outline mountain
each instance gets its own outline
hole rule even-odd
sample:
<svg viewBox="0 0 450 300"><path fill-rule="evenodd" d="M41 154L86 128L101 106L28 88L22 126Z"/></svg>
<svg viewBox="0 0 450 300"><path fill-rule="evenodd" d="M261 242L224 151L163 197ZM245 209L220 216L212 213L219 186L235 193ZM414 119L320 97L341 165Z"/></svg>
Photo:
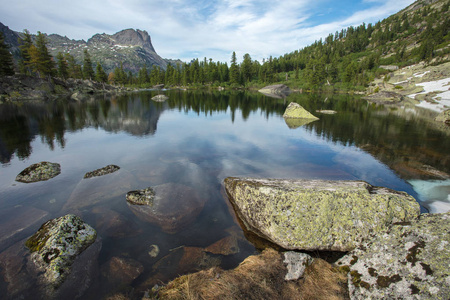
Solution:
<svg viewBox="0 0 450 300"><path fill-rule="evenodd" d="M98 61L106 72L111 72L122 63L123 68L126 72L130 71L136 73L144 66L150 67L154 65L166 70L168 64L172 64L181 63L181 61L164 59L157 54L152 44L150 35L146 31L130 29L126 29L112 35L104 34L96 34L86 41L82 40L74 40L67 37L55 34L46 35L48 42L47 46L52 56L56 57L58 52L69 53L73 56L78 63L82 64L85 48L89 53L94 66ZM3 32L14 56L18 58L19 45L18 38L23 34L11 30L0 22L0 31Z"/></svg>

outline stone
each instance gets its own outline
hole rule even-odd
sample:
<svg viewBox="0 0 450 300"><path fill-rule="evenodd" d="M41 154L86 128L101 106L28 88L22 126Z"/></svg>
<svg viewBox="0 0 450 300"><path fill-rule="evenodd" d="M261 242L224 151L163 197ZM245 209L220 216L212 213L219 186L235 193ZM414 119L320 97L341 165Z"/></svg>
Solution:
<svg viewBox="0 0 450 300"><path fill-rule="evenodd" d="M287 126L291 129L296 129L300 127L310 123L316 121L315 119L302 119L290 118L286 118L284 119Z"/></svg>
<svg viewBox="0 0 450 300"><path fill-rule="evenodd" d="M446 124L446 125L450 125L450 109L447 109L439 114L435 119L435 121L440 122L442 122Z"/></svg>
<svg viewBox="0 0 450 300"><path fill-rule="evenodd" d="M316 117L306 110L300 105L298 103L292 102L291 102L286 109L284 115L283 113L283 118L287 119L291 118L296 119L306 119L316 120L320 119Z"/></svg>
<svg viewBox="0 0 450 300"><path fill-rule="evenodd" d="M139 262L135 260L130 258L118 257L113 257L102 266L102 275L106 277L109 283L113 285L129 285L138 277L143 273L144 269L143 265Z"/></svg>
<svg viewBox="0 0 450 300"><path fill-rule="evenodd" d="M259 90L259 92L267 96L277 98L284 98L290 94L291 92L291 90L286 85L280 84L276 84L278 85L273 85L267 86Z"/></svg>
<svg viewBox="0 0 450 300"><path fill-rule="evenodd" d="M18 174L15 181L21 182L28 183L48 180L60 174L61 170L60 164L43 161L43 162L38 163L31 165Z"/></svg>
<svg viewBox="0 0 450 300"><path fill-rule="evenodd" d="M102 205L94 207L92 211L96 216L96 220L95 227L98 233L103 237L109 237L117 239L122 238L127 238L135 236L142 233L142 228L140 227L132 220L117 212Z"/></svg>
<svg viewBox="0 0 450 300"><path fill-rule="evenodd" d="M119 170L121 168L115 165L108 165L108 166L101 168L95 170L90 172L87 172L84 176L85 179L93 177L102 176L108 174L113 173Z"/></svg>
<svg viewBox="0 0 450 300"><path fill-rule="evenodd" d="M236 236L230 236L224 238L220 240L205 248L205 251L214 254L218 254L227 256L228 255L232 255L238 253L240 251L238 243L237 238Z"/></svg>
<svg viewBox="0 0 450 300"><path fill-rule="evenodd" d="M307 267L310 266L314 259L310 255L303 253L293 251L289 251L284 253L284 264L286 264L287 270L286 277L285 275L285 280L296 280L302 277Z"/></svg>
<svg viewBox="0 0 450 300"><path fill-rule="evenodd" d="M332 110L316 110L316 112L324 114L327 114L332 115L337 113L336 111Z"/></svg>
<svg viewBox="0 0 450 300"><path fill-rule="evenodd" d="M177 232L182 229L195 220L202 210L207 199L198 196L197 192L192 188L185 185L173 183L165 183L167 184L158 185L154 187L139 191L134 191L127 194L127 204L133 213L141 220L147 222L160 226L164 232L172 234ZM131 202L129 199L131 196Z"/></svg>
<svg viewBox="0 0 450 300"><path fill-rule="evenodd" d="M386 188L372 186L364 181L295 180L289 179L260 179L227 177L224 182L228 197L245 229L269 241L289 250L317 250L348 251L352 250L373 234L380 234L386 230L390 224L398 222L407 222L412 220L420 214L420 207L417 201L407 193L394 191Z"/></svg>
<svg viewBox="0 0 450 300"><path fill-rule="evenodd" d="M159 102L163 102L169 99L169 97L165 95L159 94L161 95L157 95L151 98L154 101Z"/></svg>
<svg viewBox="0 0 450 300"><path fill-rule="evenodd" d="M408 223L393 225L388 232L375 236L337 261L337 265L343 270L347 271L349 290L351 299L448 299L450 292L450 212L440 214L422 214L419 218Z"/></svg>
<svg viewBox="0 0 450 300"><path fill-rule="evenodd" d="M151 245L150 244L149 250L148 252L149 256L154 258L158 256L160 252L159 246L155 244Z"/></svg>
<svg viewBox="0 0 450 300"><path fill-rule="evenodd" d="M25 244L30 250L32 254L31 259L37 270L41 273L40 278L48 293L52 294L55 290L59 288L69 274L73 263L76 257L91 245L96 239L97 235L95 230L90 226L82 221L79 217L70 214L65 216L47 221L41 227L36 233L27 240Z"/></svg>
<svg viewBox="0 0 450 300"><path fill-rule="evenodd" d="M63 211L67 213L76 212L87 207L108 203L111 205L111 201L117 197L123 196L134 186L136 179L130 172L122 169L107 175L86 179L82 179L75 188L64 206Z"/></svg>

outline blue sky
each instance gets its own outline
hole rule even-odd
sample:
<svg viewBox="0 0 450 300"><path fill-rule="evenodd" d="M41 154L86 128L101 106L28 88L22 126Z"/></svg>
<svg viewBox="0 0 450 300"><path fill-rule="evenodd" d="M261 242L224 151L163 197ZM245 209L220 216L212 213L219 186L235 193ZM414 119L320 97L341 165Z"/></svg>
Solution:
<svg viewBox="0 0 450 300"><path fill-rule="evenodd" d="M50 34L55 33L74 39L88 39L96 33L113 34L123 29L131 28L145 30L149 33L156 51L162 57L189 61L193 58L211 58L215 61L229 62L233 51L235 50L239 61L246 52L254 59L261 60L271 55L275 57L300 49L329 34L346 27L377 22L408 6L414 0L314 0L286 0L282 1L270 0L215 0L211 1L177 0L70 0L0 0L0 22L16 31L27 29L32 33L39 31Z"/></svg>

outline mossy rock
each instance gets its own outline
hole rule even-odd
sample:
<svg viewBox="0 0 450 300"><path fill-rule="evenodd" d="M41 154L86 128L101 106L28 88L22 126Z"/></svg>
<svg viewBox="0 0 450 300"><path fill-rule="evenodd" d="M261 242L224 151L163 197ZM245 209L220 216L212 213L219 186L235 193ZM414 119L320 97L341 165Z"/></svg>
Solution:
<svg viewBox="0 0 450 300"><path fill-rule="evenodd" d="M60 164L48 162L44 161L39 163L34 164L26 168L16 176L16 181L21 182L28 183L48 180L60 174L61 172L61 168Z"/></svg>
<svg viewBox="0 0 450 300"><path fill-rule="evenodd" d="M283 113L283 117L286 119L300 119L315 120L320 119L313 115L297 103L293 102L291 102L286 109L284 115Z"/></svg>

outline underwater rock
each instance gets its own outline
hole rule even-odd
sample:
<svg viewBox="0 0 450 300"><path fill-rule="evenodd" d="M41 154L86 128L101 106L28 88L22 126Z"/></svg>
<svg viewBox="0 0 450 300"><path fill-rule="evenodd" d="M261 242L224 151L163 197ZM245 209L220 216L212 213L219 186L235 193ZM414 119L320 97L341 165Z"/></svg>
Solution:
<svg viewBox="0 0 450 300"><path fill-rule="evenodd" d="M235 236L229 236L224 238L205 248L205 251L211 253L215 254L226 255L225 256L234 254L239 253L240 250L238 244L237 237Z"/></svg>
<svg viewBox="0 0 450 300"><path fill-rule="evenodd" d="M48 180L60 174L61 170L60 164L43 161L43 162L38 163L31 165L18 174L15 181L21 182L28 183Z"/></svg>
<svg viewBox="0 0 450 300"><path fill-rule="evenodd" d="M148 252L149 256L153 257L153 258L158 256L160 252L159 246L155 244L151 245L150 244L149 250Z"/></svg>
<svg viewBox="0 0 450 300"><path fill-rule="evenodd" d="M114 238L119 238L132 237L142 233L142 229L134 222L123 215L104 206L97 206L92 209L92 213L96 214L96 220L95 227L99 235Z"/></svg>
<svg viewBox="0 0 450 300"><path fill-rule="evenodd" d="M291 102L286 109L284 115L283 113L283 118L287 119L291 118L296 119L305 119L318 120L320 119L313 115L297 103L293 102Z"/></svg>
<svg viewBox="0 0 450 300"><path fill-rule="evenodd" d="M447 299L450 294L450 212L442 214L423 214L417 219L410 222L391 226L387 233L375 236L339 260L336 264L348 272L348 285L351 299Z"/></svg>
<svg viewBox="0 0 450 300"><path fill-rule="evenodd" d="M349 251L353 249L372 234L381 234L392 223L410 221L419 215L420 209L418 202L408 194L380 187L375 187L363 181L296 180L239 178L229 177L224 180L226 192L238 216L247 230L288 250L316 250Z"/></svg>
<svg viewBox="0 0 450 300"><path fill-rule="evenodd" d="M108 262L103 265L101 271L102 275L106 277L108 281L111 285L128 285L132 283L135 278L139 277L143 273L144 269L143 265L139 262L135 260L130 258L116 257L112 257Z"/></svg>
<svg viewBox="0 0 450 300"><path fill-rule="evenodd" d="M84 176L85 179L93 177L102 176L108 174L113 173L120 169L121 168L115 165L108 165L108 166L101 168L95 170L90 172L87 172Z"/></svg>
<svg viewBox="0 0 450 300"><path fill-rule="evenodd" d="M37 276L37 281L43 294L50 298L57 298L76 287L77 293L81 296L88 287L92 278L89 274L88 270L93 270L91 265L96 264L96 260L101 247L101 243L91 248L95 241L97 236L96 231L77 216L69 214L62 217L50 220L44 223L38 231L25 242L26 247L30 249L31 254L28 266ZM82 253L88 254L81 258Z"/></svg>
<svg viewBox="0 0 450 300"><path fill-rule="evenodd" d="M128 171L122 169L107 175L86 179L82 179L75 188L63 208L63 212L75 212L86 207L97 205L108 202L117 197L123 195L132 188L136 180L134 176Z"/></svg>
<svg viewBox="0 0 450 300"><path fill-rule="evenodd" d="M309 255L304 253L289 251L284 253L284 261L283 261L286 266L288 271L285 277L285 280L296 280L302 277L307 267L312 263L314 259Z"/></svg>
<svg viewBox="0 0 450 300"><path fill-rule="evenodd" d="M185 185L173 183L165 183L167 184L158 185L154 187L139 191L134 191L127 194L127 203L132 212L141 220L147 222L160 226L163 231L169 233L175 233L181 229L185 228L189 224L200 214L207 199L199 197L196 191L192 188ZM129 199L131 196L131 202Z"/></svg>

